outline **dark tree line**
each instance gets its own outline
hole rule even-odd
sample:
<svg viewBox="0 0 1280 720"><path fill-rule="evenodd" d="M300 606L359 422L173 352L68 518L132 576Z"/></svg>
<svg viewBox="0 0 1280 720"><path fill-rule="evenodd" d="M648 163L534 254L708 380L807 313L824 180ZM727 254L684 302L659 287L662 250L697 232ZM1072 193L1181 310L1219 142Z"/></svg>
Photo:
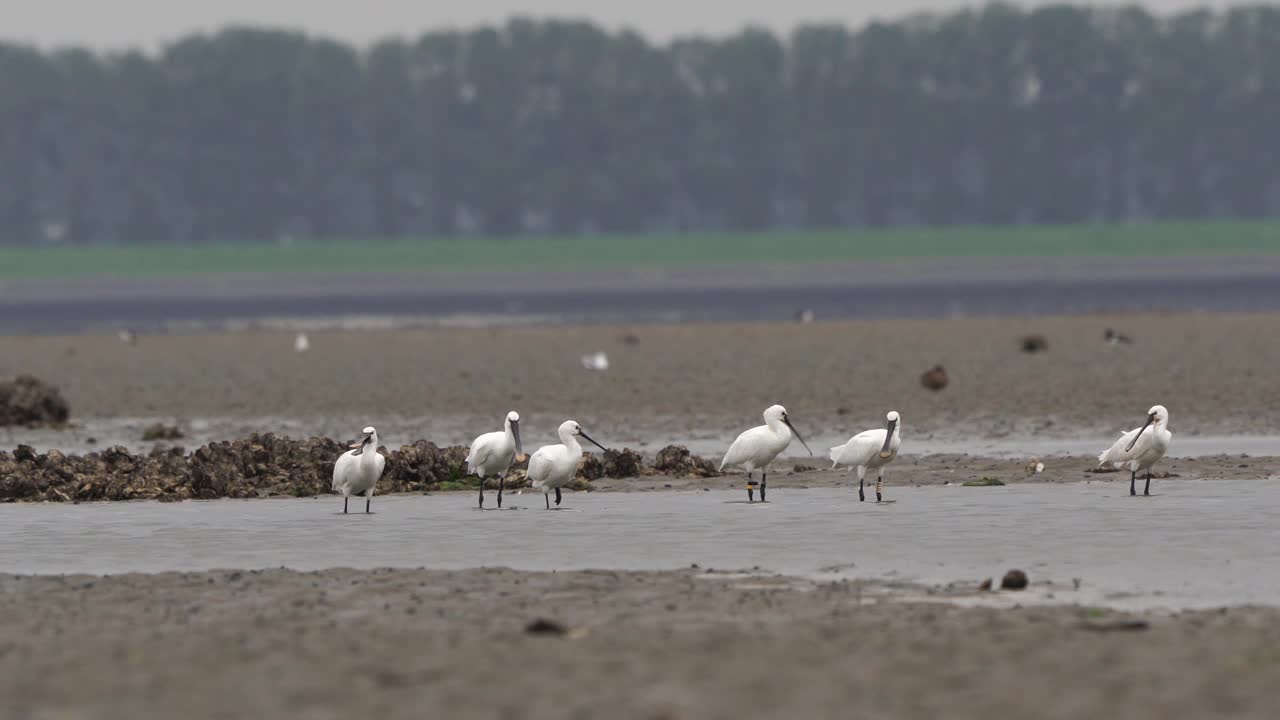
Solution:
<svg viewBox="0 0 1280 720"><path fill-rule="evenodd" d="M758 29L719 39L693 38L657 46L632 33L608 33L588 23L514 20L500 28L426 34L414 41L390 40L365 50L289 32L241 29L184 38L156 55L53 51L0 44L0 242L15 244L209 241L715 229L820 228L904 224L1071 222L1280 215L1280 6L1155 16L1139 8L1093 10L1061 5L1031 12L995 4L981 9L851 29L833 25L802 27L785 39Z"/></svg>

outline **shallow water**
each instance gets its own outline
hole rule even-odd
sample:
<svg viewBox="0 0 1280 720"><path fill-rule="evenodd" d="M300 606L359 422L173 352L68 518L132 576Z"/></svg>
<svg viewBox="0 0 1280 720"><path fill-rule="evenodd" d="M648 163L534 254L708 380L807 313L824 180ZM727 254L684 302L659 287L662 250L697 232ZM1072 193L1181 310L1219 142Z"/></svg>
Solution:
<svg viewBox="0 0 1280 720"><path fill-rule="evenodd" d="M352 434L348 418L234 417L189 418L180 423L186 436L178 441L151 442L141 440L144 428L156 422L174 422L174 418L152 417L81 418L73 429L0 428L0 449L11 449L20 443L33 446L37 452L87 453L118 445L143 454L157 445L179 445L191 450L210 442L242 438L253 432L270 432L300 438L317 435L344 439ZM950 432L904 435L903 457L939 454L956 454L1003 459L1025 459L1035 457L1096 456L1119 434L1082 428L1063 428L1068 437L1016 433L993 437L981 428L972 437ZM651 456L669 444L683 445L696 454L718 460L742 429L740 425L726 426L723 420L695 420L661 417L627 419L625 423L582 416L584 424L604 426L609 434L599 433L609 447L627 447ZM462 415L445 415L429 417L387 417L378 423L383 443L390 449L426 437L441 445L467 445L479 432L491 429L493 418ZM1227 455L1280 456L1280 435L1198 435L1178 431L1167 455L1172 459ZM815 451L816 460L807 458L799 444L792 444L784 458L811 464L827 464L825 449L847 442L849 435L806 428L806 440ZM529 414L524 420L526 448L557 441L550 431L558 423Z"/></svg>
<svg viewBox="0 0 1280 720"><path fill-rule="evenodd" d="M649 268L622 274L595 269L499 276L488 273L448 273L428 279L414 274L353 275L295 278L266 275L259 278L198 278L120 282L78 278L73 283L41 282L0 288L0 334L74 333L130 326L141 331L231 329L259 327L386 327L439 324L485 325L790 320L798 309L810 309L821 319L992 316L1036 316L1109 312L1252 312L1280 310L1280 268L1272 254L1257 257L1144 258L1139 269L1126 262L1118 274L1115 259L1067 258L957 261L953 259L763 267L694 267L672 270Z"/></svg>
<svg viewBox="0 0 1280 720"><path fill-rule="evenodd" d="M741 491L565 494L564 510L546 512L540 495L507 496L508 510L477 511L471 494L375 497L373 515L341 515L339 498L207 502L15 505L0 506L0 571L19 573L108 573L225 568L427 567L444 569L496 565L528 570L705 568L762 570L794 575L891 579L936 583L975 581L1019 567L1036 582L1050 580L1065 586L1054 591L1055 600L1129 607L1192 607L1280 603L1280 481L1158 481L1153 498L1129 498L1121 484L1021 484L1001 488L893 487L890 504L859 503L847 489L773 490L770 504L747 505Z"/></svg>

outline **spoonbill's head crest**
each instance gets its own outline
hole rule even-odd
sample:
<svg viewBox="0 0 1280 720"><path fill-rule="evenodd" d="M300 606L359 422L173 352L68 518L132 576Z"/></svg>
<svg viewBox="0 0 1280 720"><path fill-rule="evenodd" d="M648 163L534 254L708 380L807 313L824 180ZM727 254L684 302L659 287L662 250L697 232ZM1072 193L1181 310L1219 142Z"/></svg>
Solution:
<svg viewBox="0 0 1280 720"><path fill-rule="evenodd" d="M1147 420L1134 437L1126 448L1126 452L1130 451L1136 444L1138 440L1143 434L1147 427L1155 423L1157 427L1168 423L1168 411L1162 405L1156 405L1149 408Z"/></svg>
<svg viewBox="0 0 1280 720"><path fill-rule="evenodd" d="M782 405L773 405L765 411L763 415L767 425L773 427L775 423L780 423L790 430L790 431L800 442L812 456L812 451L808 447L801 434L792 423L786 410Z"/></svg>
<svg viewBox="0 0 1280 720"><path fill-rule="evenodd" d="M559 431L562 436L576 436L584 439L603 450L607 450L605 447L593 439L583 431L581 427L576 421L568 420L560 426Z"/></svg>
<svg viewBox="0 0 1280 720"><path fill-rule="evenodd" d="M370 425L362 430L363 438L349 444L349 447L358 450L354 454L359 455L363 449L373 441L373 437L375 433L375 429Z"/></svg>
<svg viewBox="0 0 1280 720"><path fill-rule="evenodd" d="M506 418L507 424L514 436L516 451L516 457L517 461L523 461L525 456L522 447L519 422L520 418L518 413L514 411L510 411Z"/></svg>
<svg viewBox="0 0 1280 720"><path fill-rule="evenodd" d="M890 458L892 454L891 449L892 440L897 431L900 418L898 411L891 411L886 415L887 425L887 429L884 442L879 454L881 458Z"/></svg>

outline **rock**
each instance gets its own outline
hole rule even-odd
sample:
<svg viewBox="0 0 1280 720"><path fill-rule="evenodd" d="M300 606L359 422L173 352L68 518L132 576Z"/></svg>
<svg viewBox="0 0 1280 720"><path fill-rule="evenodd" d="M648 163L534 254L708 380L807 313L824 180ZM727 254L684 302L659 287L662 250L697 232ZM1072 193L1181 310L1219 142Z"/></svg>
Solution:
<svg viewBox="0 0 1280 720"><path fill-rule="evenodd" d="M588 481L599 479L604 477L604 463L598 456L588 453L584 453L581 463L579 465L576 477Z"/></svg>
<svg viewBox="0 0 1280 720"><path fill-rule="evenodd" d="M1026 588L1029 583L1027 575L1023 571L1014 569L1007 572L1001 580L1001 589L1008 590L1022 590Z"/></svg>
<svg viewBox="0 0 1280 720"><path fill-rule="evenodd" d="M613 478L627 478L638 477L644 474L644 466L642 457L634 451L625 448L620 451L612 450L605 450L603 458L603 476Z"/></svg>
<svg viewBox="0 0 1280 720"><path fill-rule="evenodd" d="M439 447L429 441L419 440L410 445L402 446L399 451L388 456L389 461L383 477L390 482L392 486L382 492L426 491L441 483L463 481L467 476L466 462L467 448L458 446ZM330 462L336 460L337 454Z"/></svg>
<svg viewBox="0 0 1280 720"><path fill-rule="evenodd" d="M814 466L803 464L797 464L793 466L792 474L798 474L816 471L818 468Z"/></svg>
<svg viewBox="0 0 1280 720"><path fill-rule="evenodd" d="M720 475L714 463L699 456L692 455L685 446L670 445L663 448L657 453L653 467L659 473L675 477L713 477Z"/></svg>
<svg viewBox="0 0 1280 720"><path fill-rule="evenodd" d="M154 423L144 429L142 437L144 441L166 440L181 439L184 435L180 428L175 425L170 425L162 423Z"/></svg>
<svg viewBox="0 0 1280 720"><path fill-rule="evenodd" d="M69 406L57 388L30 375L20 375L12 379L0 381L0 426L23 426L27 427L64 425L69 418L70 413Z"/></svg>
<svg viewBox="0 0 1280 720"><path fill-rule="evenodd" d="M1020 338L1020 345L1022 352L1026 353L1033 354L1047 350L1048 346L1047 339L1041 335L1028 335Z"/></svg>
<svg viewBox="0 0 1280 720"><path fill-rule="evenodd" d="M342 443L326 438L293 439L266 432L237 440L209 443L188 454L181 447L156 447L148 454L134 455L121 446L81 455L66 455L55 450L41 456L31 446L20 446L11 454L0 451L0 501L76 501L138 499L173 500L286 496L308 497L330 493L334 461L347 449ZM449 483L473 484L465 468L466 447L456 446L441 447L422 439L392 452L378 448L388 461L377 487L377 493L432 492ZM590 480L606 477L626 478L661 473L706 477L718 474L709 461L689 454L686 449L674 446L659 453L658 467L647 465L640 454L629 449L584 456L578 477L567 489L591 490ZM506 485L511 488L524 487L527 460L515 465Z"/></svg>
<svg viewBox="0 0 1280 720"><path fill-rule="evenodd" d="M982 581L979 586L979 589L985 591L991 591L993 584L992 578L987 578Z"/></svg>
<svg viewBox="0 0 1280 720"><path fill-rule="evenodd" d="M1118 332L1111 328L1106 328L1104 332L1104 341L1110 344L1132 344L1132 339L1128 336Z"/></svg>
<svg viewBox="0 0 1280 720"><path fill-rule="evenodd" d="M1123 619L1106 622L1085 622L1080 625L1081 629L1090 631L1107 633L1108 632L1125 632L1144 631L1149 629L1150 625L1149 621L1139 618L1133 618L1131 619Z"/></svg>
<svg viewBox="0 0 1280 720"><path fill-rule="evenodd" d="M555 621L540 618L533 621L526 625L525 632L532 635L565 636L569 630L562 624Z"/></svg>
<svg viewBox="0 0 1280 720"><path fill-rule="evenodd" d="M937 365L922 374L920 379L921 383L924 387L933 391L939 391L945 388L949 382L948 376L942 365Z"/></svg>

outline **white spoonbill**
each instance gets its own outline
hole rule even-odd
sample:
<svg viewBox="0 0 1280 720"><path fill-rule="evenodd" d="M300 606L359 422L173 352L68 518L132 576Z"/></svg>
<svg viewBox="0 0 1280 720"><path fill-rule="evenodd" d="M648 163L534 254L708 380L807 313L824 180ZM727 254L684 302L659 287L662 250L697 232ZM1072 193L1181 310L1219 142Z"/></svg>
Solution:
<svg viewBox="0 0 1280 720"><path fill-rule="evenodd" d="M1141 427L1122 434L1120 438L1107 450L1099 455L1099 467L1109 466L1118 469L1126 467L1131 471L1131 481L1130 492L1131 496L1136 495L1136 473L1141 470L1146 470L1146 483L1143 495L1149 495L1151 475L1151 467L1165 455L1170 445L1172 434L1167 428L1169 413L1163 405L1155 405L1149 409L1146 423Z"/></svg>
<svg viewBox="0 0 1280 720"><path fill-rule="evenodd" d="M887 428L869 430L853 436L847 443L830 449L830 456L833 461L833 469L841 465L855 467L859 480L859 500L864 501L864 479L867 468L877 470L876 494L878 503L882 498L884 466L896 458L901 443L900 432L900 414L896 411L891 411L886 415Z"/></svg>
<svg viewBox="0 0 1280 720"><path fill-rule="evenodd" d="M375 486L383 472L385 465L385 459L378 451L378 437L374 427L367 427L363 429L364 439L350 444L351 450L339 457L334 466L332 489L344 495L344 514L347 514L347 506L350 496L363 494L366 498L366 513L370 513L370 505Z"/></svg>
<svg viewBox="0 0 1280 720"><path fill-rule="evenodd" d="M794 434L811 456L811 451L789 419L786 409L780 405L774 405L763 411L764 424L741 433L730 447L720 465L720 471L733 467L740 467L746 470L748 479L747 490L750 503L754 501L754 491L756 484L753 479L753 471L759 469L762 473L759 489L762 503L766 500L767 469L777 456L788 447Z"/></svg>
<svg viewBox="0 0 1280 720"><path fill-rule="evenodd" d="M569 483L575 475L582 458L583 449L576 438L580 436L603 450L607 450L583 432L579 424L572 420L567 420L560 425L558 429L561 444L540 447L529 459L528 476L532 488L543 491L547 509L550 509L549 492L554 488L557 507L561 502L561 493L560 488Z"/></svg>
<svg viewBox="0 0 1280 720"><path fill-rule="evenodd" d="M501 509L505 477L514 461L523 459L523 454L519 426L520 418L517 412L511 411L506 416L503 430L479 435L472 443L466 460L469 472L480 477L479 507L484 508L484 481L487 475L497 475L499 482L497 505Z"/></svg>

